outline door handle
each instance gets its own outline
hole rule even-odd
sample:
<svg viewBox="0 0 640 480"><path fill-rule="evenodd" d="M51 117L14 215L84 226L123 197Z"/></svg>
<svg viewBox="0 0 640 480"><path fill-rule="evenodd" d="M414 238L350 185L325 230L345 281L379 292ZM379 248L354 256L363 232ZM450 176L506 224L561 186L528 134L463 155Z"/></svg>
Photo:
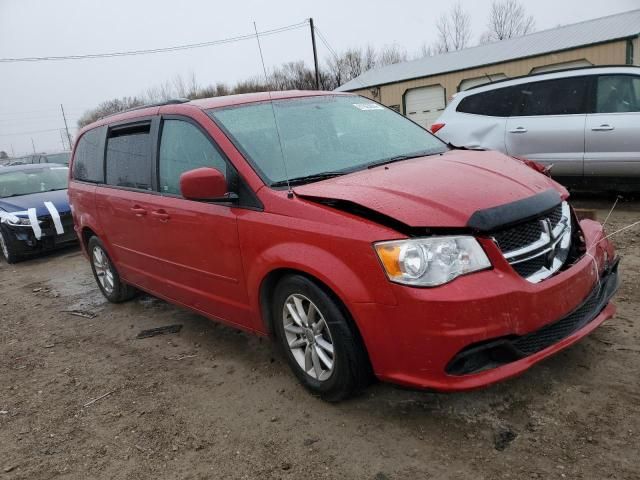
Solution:
<svg viewBox="0 0 640 480"><path fill-rule="evenodd" d="M131 207L131 211L137 216L142 217L140 216L145 216L147 212L146 209L143 208L138 205L133 205L135 206Z"/></svg>
<svg viewBox="0 0 640 480"><path fill-rule="evenodd" d="M520 126L513 129L509 130L510 133L526 133L527 131L528 130L524 127Z"/></svg>
<svg viewBox="0 0 640 480"><path fill-rule="evenodd" d="M596 127L592 127L592 131L609 131L614 130L614 127L608 124L603 124L601 125Z"/></svg>
<svg viewBox="0 0 640 480"><path fill-rule="evenodd" d="M159 210L151 212L153 216L157 218L162 222L167 222L170 218L170 216L165 210L161 209Z"/></svg>

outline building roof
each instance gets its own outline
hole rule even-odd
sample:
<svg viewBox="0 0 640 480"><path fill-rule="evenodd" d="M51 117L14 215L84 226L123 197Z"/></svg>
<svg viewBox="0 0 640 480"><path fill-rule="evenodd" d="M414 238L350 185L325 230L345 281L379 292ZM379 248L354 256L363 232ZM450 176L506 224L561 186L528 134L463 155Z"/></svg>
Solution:
<svg viewBox="0 0 640 480"><path fill-rule="evenodd" d="M462 70L560 51L589 45L632 37L640 35L640 9L638 9L533 33L523 36L438 55L372 69L339 87L337 91L349 91Z"/></svg>

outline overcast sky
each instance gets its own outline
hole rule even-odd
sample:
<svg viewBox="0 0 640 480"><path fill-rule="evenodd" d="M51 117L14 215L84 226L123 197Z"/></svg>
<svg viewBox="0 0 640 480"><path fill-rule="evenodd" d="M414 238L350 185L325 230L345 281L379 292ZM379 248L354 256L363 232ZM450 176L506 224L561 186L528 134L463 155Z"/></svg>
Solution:
<svg viewBox="0 0 640 480"><path fill-rule="evenodd" d="M260 31L297 23L311 16L334 50L371 43L375 48L395 43L407 49L410 55L419 50L423 42L430 43L435 40L434 24L439 15L450 8L452 2L428 0L339 0L307 1L303 0L271 1L241 0L230 2L198 0L0 0L0 58L15 57L73 55L153 48L208 41L252 33L254 20ZM230 83L262 72L256 41L246 40L234 44L170 53L131 57L31 63L0 63L0 149L18 155L32 152L32 138L37 150L50 152L62 149L59 129L64 127L59 104L64 104L72 134L76 133L76 121L84 111L107 99L139 94L178 75L188 77L193 73L201 85L220 81ZM640 0L537 0L523 2L536 19L536 28L540 30L633 9L640 8ZM264 38L262 44L267 68L284 62L302 59L312 64L309 29L303 28ZM484 29L490 0L462 0L463 7L471 14L474 43ZM318 48L321 61L330 55L320 42Z"/></svg>

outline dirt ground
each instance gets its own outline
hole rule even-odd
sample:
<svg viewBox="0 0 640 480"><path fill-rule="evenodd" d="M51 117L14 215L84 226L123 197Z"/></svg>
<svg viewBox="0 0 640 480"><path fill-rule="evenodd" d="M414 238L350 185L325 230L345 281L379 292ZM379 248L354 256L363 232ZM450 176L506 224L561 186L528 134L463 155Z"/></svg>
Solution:
<svg viewBox="0 0 640 480"><path fill-rule="evenodd" d="M378 479L541 478L640 479L640 276L640 227L616 235L623 283L615 300L619 314L584 340L532 369L518 378L481 391L453 394L408 391L378 382L359 397L336 405L313 398L298 384L273 343L228 328L144 295L124 305L106 304L95 285L87 262L76 248L11 266L0 262L0 479L79 478L143 478ZM619 204L608 224L609 232L640 219L640 201ZM136 340L139 330L177 323L184 325L180 333ZM574 203L597 209L602 221L613 201L582 199ZM95 319L74 316L64 310L94 311Z"/></svg>

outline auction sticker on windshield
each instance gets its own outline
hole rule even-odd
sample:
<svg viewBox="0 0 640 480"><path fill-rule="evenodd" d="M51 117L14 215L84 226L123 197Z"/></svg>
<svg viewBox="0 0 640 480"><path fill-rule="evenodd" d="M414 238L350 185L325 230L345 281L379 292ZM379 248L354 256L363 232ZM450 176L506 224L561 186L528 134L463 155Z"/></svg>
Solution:
<svg viewBox="0 0 640 480"><path fill-rule="evenodd" d="M364 111L371 110L383 110L382 106L375 103L354 103L353 105L357 108Z"/></svg>

